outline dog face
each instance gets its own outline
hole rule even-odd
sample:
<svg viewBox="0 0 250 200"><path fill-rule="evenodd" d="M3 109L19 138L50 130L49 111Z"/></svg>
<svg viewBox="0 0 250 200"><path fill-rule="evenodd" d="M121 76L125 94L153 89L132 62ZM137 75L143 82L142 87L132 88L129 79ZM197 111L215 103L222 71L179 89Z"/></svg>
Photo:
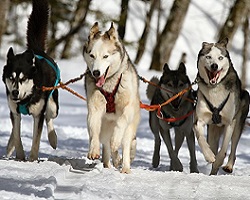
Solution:
<svg viewBox="0 0 250 200"><path fill-rule="evenodd" d="M5 83L8 96L15 102L19 102L24 99L31 95L34 85L33 79L32 78L35 71L34 62L34 55L32 51L28 50L21 54L14 55L13 49L11 48L10 48L7 55L7 63L4 67L3 76L3 82Z"/></svg>
<svg viewBox="0 0 250 200"><path fill-rule="evenodd" d="M122 56L124 52L123 48L120 44L118 37L118 34L112 23L110 29L103 34L99 30L97 21L93 26L90 31L89 38L88 42L85 45L83 51L84 58L91 73L94 78L95 78L97 87L102 87L104 84L106 79L110 77L119 71L119 67L122 60Z"/></svg>
<svg viewBox="0 0 250 200"><path fill-rule="evenodd" d="M163 74L160 80L160 85L161 87L167 89L165 90L161 90L161 93L164 99L168 99L190 86L190 81L187 75L186 74L186 68L184 64L185 63L180 63L179 68L176 70L171 70L167 64L164 65L164 69ZM174 110L178 110L182 102L183 97L188 95L186 92L184 95L179 97L172 101L171 100L171 104Z"/></svg>
<svg viewBox="0 0 250 200"><path fill-rule="evenodd" d="M202 47L202 48L199 53L198 60L198 68L200 76L202 77L207 84L215 85L221 81L226 74L229 68L230 64L230 59L226 47L228 40L226 39L216 43L211 43L203 42Z"/></svg>

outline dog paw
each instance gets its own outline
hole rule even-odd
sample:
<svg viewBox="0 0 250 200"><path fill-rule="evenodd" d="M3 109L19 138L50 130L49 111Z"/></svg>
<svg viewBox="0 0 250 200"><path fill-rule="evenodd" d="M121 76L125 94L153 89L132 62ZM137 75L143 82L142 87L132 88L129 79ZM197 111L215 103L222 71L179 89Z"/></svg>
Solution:
<svg viewBox="0 0 250 200"><path fill-rule="evenodd" d="M57 148L57 136L55 130L53 130L49 132L48 137L49 142L52 148L55 149Z"/></svg>
<svg viewBox="0 0 250 200"><path fill-rule="evenodd" d="M226 172L228 173L232 173L233 172L233 168L232 168L228 166L224 166L222 169Z"/></svg>
<svg viewBox="0 0 250 200"><path fill-rule="evenodd" d="M93 152L89 152L87 157L89 158L87 159L96 160L94 159L99 159L100 157L100 153L96 152L97 153Z"/></svg>
<svg viewBox="0 0 250 200"><path fill-rule="evenodd" d="M216 159L215 160L215 156L213 152L209 149L208 151L204 152L204 156L206 161L210 163L214 163Z"/></svg>
<svg viewBox="0 0 250 200"><path fill-rule="evenodd" d="M126 167L123 167L121 171L121 173L126 174L130 174L131 173L131 169Z"/></svg>

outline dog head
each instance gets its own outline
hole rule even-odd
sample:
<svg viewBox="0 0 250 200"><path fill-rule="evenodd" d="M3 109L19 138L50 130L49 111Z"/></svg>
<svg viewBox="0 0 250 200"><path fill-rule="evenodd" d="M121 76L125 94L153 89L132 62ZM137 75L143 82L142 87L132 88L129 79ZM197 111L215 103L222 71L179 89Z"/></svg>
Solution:
<svg viewBox="0 0 250 200"><path fill-rule="evenodd" d="M17 54L15 55L12 48L10 48L7 54L7 64L4 66L3 75L2 79L6 86L7 93L11 100L15 102L19 102L31 95L33 89L34 83L32 78L35 71L34 63L35 61L33 52L30 50L28 50L21 54Z"/></svg>
<svg viewBox="0 0 250 200"><path fill-rule="evenodd" d="M204 81L208 84L215 85L221 81L226 74L231 64L229 54L226 47L227 47L228 40L227 38L217 43L211 43L203 42L202 44L202 48L199 53L198 58L198 68L199 74Z"/></svg>
<svg viewBox="0 0 250 200"><path fill-rule="evenodd" d="M191 83L186 73L186 68L184 63L180 63L179 68L176 70L171 70L168 65L167 62L164 66L164 70L159 83L161 87L165 89L166 90L161 90L161 93L164 99L169 99L173 96L185 89L189 87ZM171 104L174 109L174 110L178 110L183 100L182 100L184 96L188 96L188 94L186 92L184 95L179 97L172 101L171 100Z"/></svg>
<svg viewBox="0 0 250 200"><path fill-rule="evenodd" d="M95 78L97 87L102 87L104 84L106 79L112 76L120 70L120 66L124 52L123 46L120 43L117 30L114 27L112 22L109 30L102 34L99 30L97 21L92 27L89 34L88 42L84 46L83 51L83 55L89 69L93 77Z"/></svg>

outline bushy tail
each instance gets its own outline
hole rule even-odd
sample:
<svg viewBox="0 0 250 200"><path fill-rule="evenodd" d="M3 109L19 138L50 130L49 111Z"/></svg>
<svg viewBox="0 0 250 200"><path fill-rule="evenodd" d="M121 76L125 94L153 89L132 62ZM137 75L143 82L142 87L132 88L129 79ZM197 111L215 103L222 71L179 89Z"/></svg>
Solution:
<svg viewBox="0 0 250 200"><path fill-rule="evenodd" d="M149 84L146 91L146 94L149 100L152 100L153 96L155 92L156 88L154 85L150 84ZM156 77L152 77L150 81L151 82L155 83L153 84L158 84L159 83L159 79Z"/></svg>
<svg viewBox="0 0 250 200"><path fill-rule="evenodd" d="M32 49L34 51L45 51L45 46L47 34L47 29L49 14L49 9L48 0L33 0L32 3L33 6L31 15L30 16L28 21L27 34L27 47L28 49Z"/></svg>

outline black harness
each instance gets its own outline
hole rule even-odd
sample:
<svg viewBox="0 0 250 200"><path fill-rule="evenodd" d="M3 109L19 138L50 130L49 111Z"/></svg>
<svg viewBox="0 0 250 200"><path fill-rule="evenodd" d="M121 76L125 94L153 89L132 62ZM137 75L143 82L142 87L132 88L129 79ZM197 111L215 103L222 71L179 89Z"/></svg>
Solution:
<svg viewBox="0 0 250 200"><path fill-rule="evenodd" d="M229 93L225 100L220 104L218 108L213 106L208 100L203 93L203 96L204 98L209 107L209 108L212 113L212 120L214 124L218 124L221 123L221 115L219 114L222 109L223 109L229 98L230 94L231 93Z"/></svg>

